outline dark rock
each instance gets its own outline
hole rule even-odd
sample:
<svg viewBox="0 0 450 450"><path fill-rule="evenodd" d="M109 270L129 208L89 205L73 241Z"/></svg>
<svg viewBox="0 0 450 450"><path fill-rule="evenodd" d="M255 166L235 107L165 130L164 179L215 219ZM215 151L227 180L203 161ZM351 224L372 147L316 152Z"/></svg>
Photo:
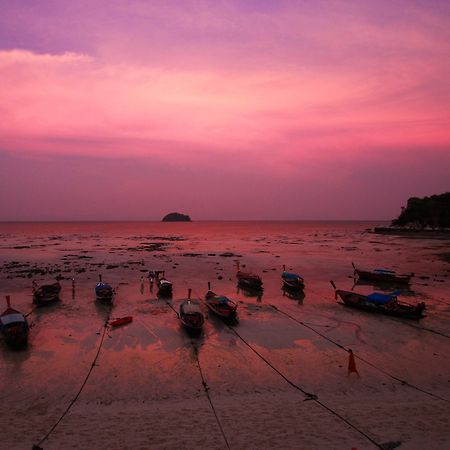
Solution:
<svg viewBox="0 0 450 450"><path fill-rule="evenodd" d="M175 213L170 213L165 216L162 220L164 222L191 222L191 218L187 215L181 214L182 213L173 212Z"/></svg>

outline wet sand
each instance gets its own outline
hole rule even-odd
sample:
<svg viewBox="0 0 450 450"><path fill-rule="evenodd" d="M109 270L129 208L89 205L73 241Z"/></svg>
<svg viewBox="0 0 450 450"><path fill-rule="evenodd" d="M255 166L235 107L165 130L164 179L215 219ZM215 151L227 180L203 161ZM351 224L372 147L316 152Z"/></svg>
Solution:
<svg viewBox="0 0 450 450"><path fill-rule="evenodd" d="M44 281L61 274L63 289L60 303L36 310L28 317L32 325L28 349L15 353L0 344L0 385L2 440L5 449L28 449L46 435L77 394L98 350L109 308L94 301L93 289L99 273L117 289L110 317L133 316L132 324L107 331L97 362L76 403L41 446L45 449L78 448L142 448L167 449L190 448L227 449L274 449L306 448L310 449L375 448L377 444L396 443L406 449L442 449L450 446L450 363L448 349L450 308L449 287L450 264L439 256L449 252L448 239L415 239L367 234L368 224L287 224L279 223L193 224L67 224L59 228L50 224L33 229L1 224L2 244L0 250L0 295L11 295L14 306L24 312L32 311L31 280ZM351 261L368 268L385 267L416 274L410 291L404 293L408 302L426 301L427 317L419 322L406 322L349 309L336 303L329 280L333 279L340 289L352 289L353 283ZM148 270L165 270L175 289L170 303L176 310L190 287L194 298L203 298L209 280L213 289L239 302L239 323L231 328L209 314L202 338L191 339L180 327L176 314L166 302L159 299L146 277ZM282 294L280 275L283 264L306 277L305 298L296 300ZM265 284L262 297L237 289L235 276L237 260L247 269L262 275ZM347 376L348 347L354 350L359 375ZM354 290L365 293L375 290L372 285L360 284ZM197 363L201 369L214 410L208 400ZM316 395L318 400L310 399L304 392Z"/></svg>

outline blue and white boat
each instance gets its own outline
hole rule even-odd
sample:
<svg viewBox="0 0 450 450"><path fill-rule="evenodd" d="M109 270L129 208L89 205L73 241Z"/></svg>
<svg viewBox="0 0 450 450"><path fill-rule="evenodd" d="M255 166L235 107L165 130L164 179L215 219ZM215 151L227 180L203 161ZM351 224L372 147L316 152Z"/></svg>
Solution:
<svg viewBox="0 0 450 450"><path fill-rule="evenodd" d="M281 276L283 283L283 288L292 289L304 289L305 285L304 278L298 274L292 273L286 271L286 267L287 266L283 265L283 271L281 275Z"/></svg>
<svg viewBox="0 0 450 450"><path fill-rule="evenodd" d="M103 282L102 279L102 275L99 275L99 282L95 287L95 291L96 299L100 301L103 301L108 302L112 301L114 295L114 291L112 287L108 284Z"/></svg>

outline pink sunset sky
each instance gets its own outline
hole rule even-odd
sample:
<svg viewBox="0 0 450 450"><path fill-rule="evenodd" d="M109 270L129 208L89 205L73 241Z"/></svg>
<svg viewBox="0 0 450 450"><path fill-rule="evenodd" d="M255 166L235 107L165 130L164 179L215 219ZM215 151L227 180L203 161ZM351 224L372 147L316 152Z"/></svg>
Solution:
<svg viewBox="0 0 450 450"><path fill-rule="evenodd" d="M251 0L243 1L45 0L0 1L0 220L158 220L169 211L189 213L194 220L390 219L397 216L408 197L430 195L450 191L450 4L447 0L315 1Z"/></svg>

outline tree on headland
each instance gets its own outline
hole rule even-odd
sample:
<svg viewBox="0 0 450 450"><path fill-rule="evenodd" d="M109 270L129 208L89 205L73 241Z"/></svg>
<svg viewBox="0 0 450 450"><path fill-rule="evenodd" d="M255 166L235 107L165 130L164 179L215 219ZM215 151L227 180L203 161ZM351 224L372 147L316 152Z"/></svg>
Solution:
<svg viewBox="0 0 450 450"><path fill-rule="evenodd" d="M408 199L407 206L402 208L401 213L398 218L392 221L392 226L423 228L427 227L432 228L450 228L450 192L449 192L438 195L433 195L429 197L420 198L414 197Z"/></svg>

